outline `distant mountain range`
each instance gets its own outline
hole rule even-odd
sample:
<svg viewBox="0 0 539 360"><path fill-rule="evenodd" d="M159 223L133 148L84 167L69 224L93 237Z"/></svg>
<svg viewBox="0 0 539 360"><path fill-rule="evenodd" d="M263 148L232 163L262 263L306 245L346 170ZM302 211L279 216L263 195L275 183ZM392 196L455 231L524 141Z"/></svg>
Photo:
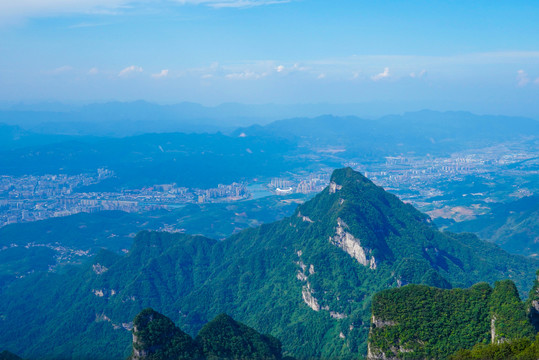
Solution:
<svg viewBox="0 0 539 360"><path fill-rule="evenodd" d="M362 104L305 104L285 105L269 104L253 105L234 103L227 103L216 106L205 106L195 103L186 102L169 105L160 105L143 101L134 102L112 102L83 105L68 105L56 103L48 103L29 105L21 104L4 107L0 112L0 123L19 125L23 128L34 132L75 135L126 136L154 132L205 132L228 131L238 127L256 124L265 124L280 119L298 117L314 117L326 114L345 115L366 113Z"/></svg>
<svg viewBox="0 0 539 360"><path fill-rule="evenodd" d="M139 188L156 184L175 183L179 186L202 188L215 187L219 184L229 184L258 176L274 176L289 169L305 165L305 160L292 158L297 148L294 143L280 139L272 139L257 137L232 137L221 134L193 134L171 133L169 134L151 134L115 139L71 139L67 141L22 148L0 152L0 170L3 175L22 175L95 173L98 168L104 167L114 171L117 176L101 183L90 191L110 191L122 188Z"/></svg>
<svg viewBox="0 0 539 360"><path fill-rule="evenodd" d="M276 121L264 126L256 125L236 130L235 135L243 134L248 136L279 137L297 141L301 146L308 146L315 150L327 148L344 151L341 156L353 156L367 158L404 154L448 154L458 150L478 148L509 140L539 137L539 121L524 118L495 116L480 116L465 112L437 112L425 110L401 115L386 116L375 120L367 120L355 117L324 116L313 118L299 118Z"/></svg>
<svg viewBox="0 0 539 360"><path fill-rule="evenodd" d="M374 120L365 120L360 118L328 116L282 120L263 126L257 125L235 129L227 135L220 133L207 134L157 133L120 138L37 134L19 127L3 125L0 146L0 168L3 175L95 172L97 168L107 168L114 171L117 176L100 184L94 191L107 191L175 182L180 186L205 188L263 176L278 176L286 172L325 167L335 168L351 160L368 163L384 161L387 156L417 156L435 155L447 156L456 151L496 145L510 140L535 146L539 137L539 122L531 119L473 115L469 113L423 111L399 116L389 116ZM100 126L99 113L102 109L91 116L96 119L92 126ZM129 128L138 128L138 124L126 119ZM158 126L149 131L161 132ZM161 119L157 111L155 119Z"/></svg>
<svg viewBox="0 0 539 360"><path fill-rule="evenodd" d="M377 186L358 173L348 168L334 171L329 186L313 199L299 206L292 216L276 222L245 230L221 242L198 236L150 232L140 232L126 256L103 251L83 266L69 267L58 273L35 274L11 283L0 290L0 346L24 357L81 358L105 359L127 357L130 351L132 320L143 308L151 307L170 318L192 337L212 318L224 312L262 333L268 333L282 341L284 352L298 358L327 357L355 357L367 354L367 337L370 326L370 300L377 291L411 283L424 284L443 288L468 287L480 281L494 282L506 278L513 279L521 293L525 293L534 279L539 261L509 254L492 244L481 241L474 235L445 233L437 230L428 217Z"/></svg>

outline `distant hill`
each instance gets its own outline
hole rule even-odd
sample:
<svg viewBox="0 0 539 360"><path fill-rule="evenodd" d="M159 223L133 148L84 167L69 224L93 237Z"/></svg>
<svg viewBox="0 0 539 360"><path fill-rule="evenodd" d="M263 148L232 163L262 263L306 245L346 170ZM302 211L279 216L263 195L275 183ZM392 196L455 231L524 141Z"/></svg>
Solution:
<svg viewBox="0 0 539 360"><path fill-rule="evenodd" d="M476 233L480 238L497 244L509 252L517 254L526 255L539 256L539 195L535 195L507 203L497 204L492 207L492 211L488 214L480 216L476 219L452 224L447 229L454 232L463 232L463 231Z"/></svg>
<svg viewBox="0 0 539 360"><path fill-rule="evenodd" d="M339 113L358 110L350 107L344 108L327 105L276 105L272 104L262 105L252 105L233 103L227 103L212 107L189 102L167 105L162 105L141 101L119 102L95 103L82 106L55 104L16 105L0 111L0 121L42 134L55 134L123 137L151 133L185 132L192 133L231 131L240 126L248 126L256 123L265 124L275 120L295 116L315 116L327 113Z"/></svg>
<svg viewBox="0 0 539 360"><path fill-rule="evenodd" d="M34 146L44 145L63 142L70 140L74 138L69 136L52 134L39 134L26 130L25 130L18 126L4 124L0 122L0 151L4 151L17 149Z"/></svg>
<svg viewBox="0 0 539 360"><path fill-rule="evenodd" d="M168 134L149 134L119 139L102 139L98 141L71 141L0 152L0 167L2 175L47 174L62 173L66 174L95 173L98 168L107 168L115 172L116 177L104 181L90 190L95 191L109 191L125 188L151 186L155 184L176 183L180 186L202 188L215 187L219 184L229 184L258 176L275 176L282 172L303 165L304 161L291 158L296 148L295 144L279 139L229 137L222 134L193 134L172 133Z"/></svg>
<svg viewBox="0 0 539 360"><path fill-rule="evenodd" d="M299 206L293 215L280 221L245 230L220 242L198 236L150 232L139 232L128 254L122 256L103 251L84 266L69 267L60 273L36 274L17 281L2 289L0 301L0 347L11 349L26 357L42 356L76 358L92 357L98 359L127 357L130 351L132 320L143 308L152 307L176 322L185 332L193 336L211 319L221 313L226 313L262 333L268 333L282 341L284 351L301 359L316 357L356 357L367 354L367 337L370 325L370 300L377 291L412 283L448 288L469 287L480 281L491 282L511 278L522 293L527 293L539 261L509 254L492 244L481 241L473 234L456 234L439 232L428 217L351 169L335 170L327 188L311 200Z"/></svg>
<svg viewBox="0 0 539 360"><path fill-rule="evenodd" d="M342 149L348 155L367 157L385 156L403 153L413 153L421 155L446 153L464 149L485 146L497 142L532 136L539 137L539 121L525 118L496 116L480 116L465 112L438 112L425 110L423 111L387 116L374 120L367 120L356 117L323 116L314 118L297 118L277 121L264 126L256 125L236 130L235 135L244 134L250 136L283 137L289 139L299 139L300 144L319 150L326 148Z"/></svg>

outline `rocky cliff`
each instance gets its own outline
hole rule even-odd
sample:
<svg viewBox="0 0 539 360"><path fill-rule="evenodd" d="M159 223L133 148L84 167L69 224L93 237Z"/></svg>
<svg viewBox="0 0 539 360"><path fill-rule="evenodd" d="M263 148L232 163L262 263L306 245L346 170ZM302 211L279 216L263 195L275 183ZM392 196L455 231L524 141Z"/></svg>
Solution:
<svg viewBox="0 0 539 360"><path fill-rule="evenodd" d="M507 280L496 282L494 289L484 282L467 289L456 289L446 290L420 285L408 285L401 288L382 291L373 298L371 323L368 346L368 359L444 359L461 349L470 349L477 344L499 344L518 339L534 339L535 332L526 315L525 306L520 300L518 293L513 282Z"/></svg>

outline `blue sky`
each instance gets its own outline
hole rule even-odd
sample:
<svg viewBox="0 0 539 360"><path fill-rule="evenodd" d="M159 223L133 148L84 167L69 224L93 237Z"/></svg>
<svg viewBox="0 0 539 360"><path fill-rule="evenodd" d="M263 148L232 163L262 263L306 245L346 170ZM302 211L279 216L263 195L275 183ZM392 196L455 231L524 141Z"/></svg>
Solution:
<svg viewBox="0 0 539 360"><path fill-rule="evenodd" d="M539 38L539 1L403 1L235 0L22 0L14 1L0 0L0 102L37 102L41 101L86 102L116 100L127 101L141 99L161 103L188 101L211 105L227 102L256 103L359 103L378 104L390 112L428 108L442 110L468 110L480 113L522 115L539 117Z"/></svg>

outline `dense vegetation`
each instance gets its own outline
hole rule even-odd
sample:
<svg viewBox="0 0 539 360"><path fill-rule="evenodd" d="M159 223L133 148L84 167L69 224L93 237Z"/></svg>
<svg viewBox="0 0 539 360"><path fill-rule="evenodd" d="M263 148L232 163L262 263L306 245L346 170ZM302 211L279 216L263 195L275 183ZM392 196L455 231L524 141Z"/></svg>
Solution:
<svg viewBox="0 0 539 360"><path fill-rule="evenodd" d="M335 171L331 179L333 184L311 200L299 206L294 215L280 221L245 230L220 242L202 237L168 233L140 232L128 254L123 256L104 251L83 266L68 268L57 274L35 274L19 280L2 289L0 301L0 344L26 357L47 354L52 357L82 358L91 354L97 359L103 358L101 349L107 349L108 357L128 356L130 348L129 322L144 308L151 307L168 316L192 337L211 319L221 313L226 313L262 333L271 334L282 341L284 354L304 358L319 357L342 358L366 354L370 317L370 302L373 295L381 290L413 282L446 287L468 287L480 281L494 282L506 278L514 279L520 291L527 291L539 264L536 260L510 255L493 245L481 241L471 234L440 233L426 216L349 168ZM361 247L370 264L364 265L338 244L338 238L345 233L351 242Z"/></svg>
<svg viewBox="0 0 539 360"><path fill-rule="evenodd" d="M528 338L523 338L508 342L493 344L477 344L470 350L461 350L450 357L450 360L535 360L539 358L539 334L533 342Z"/></svg>
<svg viewBox="0 0 539 360"><path fill-rule="evenodd" d="M196 343L199 344L206 359L247 359L276 360L281 359L281 344L279 340L270 335L263 335L251 328L241 323L237 322L229 316L225 314L220 314L202 328L195 339Z"/></svg>
<svg viewBox="0 0 539 360"><path fill-rule="evenodd" d="M0 360L23 360L23 359L16 355L6 350L5 350L1 352L0 353Z"/></svg>
<svg viewBox="0 0 539 360"><path fill-rule="evenodd" d="M102 249L106 249L119 253L130 248L136 233L142 230L155 230L163 228L174 228L190 234L199 234L216 239L223 239L247 227L253 227L261 224L278 220L293 213L298 203L309 197L305 195L291 195L289 196L275 196L233 203L193 204L169 211L163 210L139 214L116 211L107 211L95 213L82 213L70 216L26 223L13 224L0 228L0 248L4 248L0 253L0 287L17 278L31 273L48 271L51 266L58 269L67 264L79 263L94 255Z"/></svg>
<svg viewBox="0 0 539 360"><path fill-rule="evenodd" d="M492 207L492 211L488 214L480 216L476 219L468 221L453 224L448 229L458 232L465 231L474 232L482 239L493 242L499 245L509 252L524 255L539 255L539 196L536 195L523 198L513 202L498 204Z"/></svg>
<svg viewBox="0 0 539 360"><path fill-rule="evenodd" d="M133 352L129 359L166 360L194 360L202 358L202 353L199 346L193 340L189 335L183 332L168 318L150 308L147 308L140 312L134 319L134 331Z"/></svg>
<svg viewBox="0 0 539 360"><path fill-rule="evenodd" d="M199 359L216 360L220 359L253 360L278 360L282 359L281 350L281 343L275 338L269 335L262 335L251 328L234 320L226 314L221 314L203 327L195 339L183 332L168 318L148 307L141 312L134 318L134 331L133 352L129 359L134 360L138 359L155 360L194 360Z"/></svg>
<svg viewBox="0 0 539 360"><path fill-rule="evenodd" d="M535 332L528 319L526 312L513 282L506 280L496 282L493 290L487 283L480 283L468 289L456 289L446 290L420 285L408 285L402 288L385 290L375 295L372 305L372 319L369 337L369 347L372 354L384 354L390 357L396 356L403 359L446 358L460 349L470 349L476 344L487 344L491 342L503 342L518 339L533 339Z"/></svg>

